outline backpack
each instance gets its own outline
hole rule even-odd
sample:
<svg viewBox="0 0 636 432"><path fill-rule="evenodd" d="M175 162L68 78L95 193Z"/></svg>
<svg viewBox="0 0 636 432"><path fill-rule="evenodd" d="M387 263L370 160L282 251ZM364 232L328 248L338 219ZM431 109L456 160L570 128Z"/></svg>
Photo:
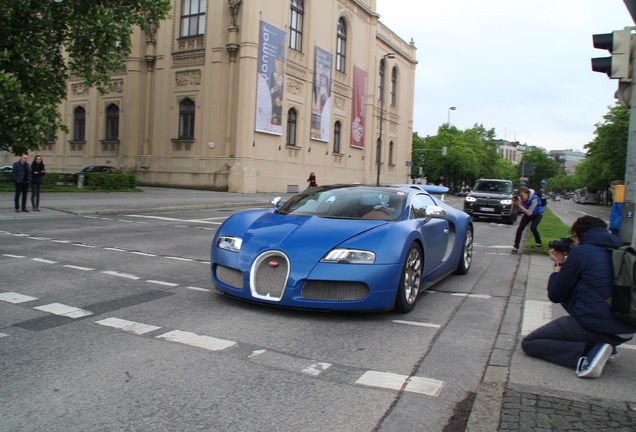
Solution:
<svg viewBox="0 0 636 432"><path fill-rule="evenodd" d="M584 280L582 281L598 295L606 300L615 316L620 319L633 326L636 326L636 250L630 246L624 246L616 249L610 249L612 256L612 262L614 274L614 285L611 297L607 298L597 289L588 282Z"/></svg>

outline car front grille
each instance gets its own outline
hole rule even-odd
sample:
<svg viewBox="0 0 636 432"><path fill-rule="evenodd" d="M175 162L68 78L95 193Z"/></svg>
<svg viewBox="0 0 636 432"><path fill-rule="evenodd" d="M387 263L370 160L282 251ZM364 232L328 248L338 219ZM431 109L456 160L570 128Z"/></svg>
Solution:
<svg viewBox="0 0 636 432"><path fill-rule="evenodd" d="M259 298L270 300L280 300L283 296L289 273L289 261L286 256L279 252L274 251L270 251L260 255L255 261L252 267L250 282L251 290L253 296Z"/></svg>
<svg viewBox="0 0 636 432"><path fill-rule="evenodd" d="M243 281L242 272L231 268L220 265L216 265L216 275L220 282L235 288L242 289L243 287Z"/></svg>
<svg viewBox="0 0 636 432"><path fill-rule="evenodd" d="M484 206L496 206L500 205L500 201L499 199L487 198L478 198L477 201L477 205Z"/></svg>
<svg viewBox="0 0 636 432"><path fill-rule="evenodd" d="M304 285L301 292L301 297L308 300L339 301L352 301L361 300L368 296L369 292L368 286L364 283L356 282L326 281L315 281L309 280Z"/></svg>

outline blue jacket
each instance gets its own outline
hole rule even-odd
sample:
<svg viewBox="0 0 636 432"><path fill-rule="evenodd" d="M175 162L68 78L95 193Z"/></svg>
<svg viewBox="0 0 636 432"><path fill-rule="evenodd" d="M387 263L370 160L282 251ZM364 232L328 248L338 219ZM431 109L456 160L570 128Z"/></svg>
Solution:
<svg viewBox="0 0 636 432"><path fill-rule="evenodd" d="M541 203L541 198L533 191L535 190L529 189L531 198L524 202L524 208L532 210L531 218L538 215L542 215L544 213L544 209Z"/></svg>
<svg viewBox="0 0 636 432"><path fill-rule="evenodd" d="M27 163L23 164L20 159L13 164L11 173L15 183L23 183L31 181L31 174L30 165Z"/></svg>
<svg viewBox="0 0 636 432"><path fill-rule="evenodd" d="M610 222L609 226L610 230L619 231L620 229L621 221L622 207L622 203L613 203L612 208L611 206Z"/></svg>
<svg viewBox="0 0 636 432"><path fill-rule="evenodd" d="M571 250L559 273L555 272L551 274L548 284L548 298L555 303L561 303L566 310L577 319L581 326L593 332L623 335L635 333L636 328L615 317L606 301L589 288L581 279L585 280L609 297L611 296L613 283L613 269L611 259L611 252L606 248L616 248L622 245L620 239L600 227L586 232L580 240L580 244Z"/></svg>

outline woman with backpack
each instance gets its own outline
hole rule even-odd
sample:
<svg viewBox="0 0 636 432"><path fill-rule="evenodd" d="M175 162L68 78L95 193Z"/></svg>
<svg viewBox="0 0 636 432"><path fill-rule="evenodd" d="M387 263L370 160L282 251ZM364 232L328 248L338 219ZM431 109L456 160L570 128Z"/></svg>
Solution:
<svg viewBox="0 0 636 432"><path fill-rule="evenodd" d="M541 199L535 192L535 191L524 186L518 189L518 195L516 198L515 204L523 214L518 227L512 252L511 253L517 255L523 232L528 224L531 224L531 232L533 233L537 248L542 246L541 238L537 227L541 221L544 210Z"/></svg>

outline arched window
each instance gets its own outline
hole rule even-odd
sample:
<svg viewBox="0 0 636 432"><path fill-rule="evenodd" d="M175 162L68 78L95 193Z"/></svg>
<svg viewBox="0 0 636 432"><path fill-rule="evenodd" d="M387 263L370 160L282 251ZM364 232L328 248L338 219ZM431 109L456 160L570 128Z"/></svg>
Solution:
<svg viewBox="0 0 636 432"><path fill-rule="evenodd" d="M341 153L341 144L340 146L341 138L341 125L340 121L336 121L334 125L334 139L333 152L336 153Z"/></svg>
<svg viewBox="0 0 636 432"><path fill-rule="evenodd" d="M179 112L179 139L194 139L194 132L195 110L195 103L191 99L187 98L180 103Z"/></svg>
<svg viewBox="0 0 636 432"><path fill-rule="evenodd" d="M289 43L289 47L297 51L302 51L303 22L304 12L304 4L303 0L291 0L289 33L290 34Z"/></svg>
<svg viewBox="0 0 636 432"><path fill-rule="evenodd" d="M394 143L392 140L389 144L389 164L394 164Z"/></svg>
<svg viewBox="0 0 636 432"><path fill-rule="evenodd" d="M287 128L286 141L286 145L291 146L296 146L296 123L297 119L296 112L292 107L287 113Z"/></svg>
<svg viewBox="0 0 636 432"><path fill-rule="evenodd" d="M86 113L84 107L78 106L74 111L74 141L85 141L85 129Z"/></svg>
<svg viewBox="0 0 636 432"><path fill-rule="evenodd" d="M385 65L385 59L381 59L379 67L378 86L378 100L382 101L383 99L384 101L384 87Z"/></svg>
<svg viewBox="0 0 636 432"><path fill-rule="evenodd" d="M119 108L116 104L111 104L107 107L106 114L106 140L114 141L119 139L118 133L119 127Z"/></svg>
<svg viewBox="0 0 636 432"><path fill-rule="evenodd" d="M346 26L344 18L341 17L338 22L337 31L336 61L336 70L341 72L345 72L346 48Z"/></svg>
<svg viewBox="0 0 636 432"><path fill-rule="evenodd" d="M397 66L394 66L392 70L391 82L391 86L390 101L391 106L396 106L397 81Z"/></svg>
<svg viewBox="0 0 636 432"><path fill-rule="evenodd" d="M206 4L206 0L182 0L181 21L181 28L180 37L186 37L202 35L205 33Z"/></svg>

